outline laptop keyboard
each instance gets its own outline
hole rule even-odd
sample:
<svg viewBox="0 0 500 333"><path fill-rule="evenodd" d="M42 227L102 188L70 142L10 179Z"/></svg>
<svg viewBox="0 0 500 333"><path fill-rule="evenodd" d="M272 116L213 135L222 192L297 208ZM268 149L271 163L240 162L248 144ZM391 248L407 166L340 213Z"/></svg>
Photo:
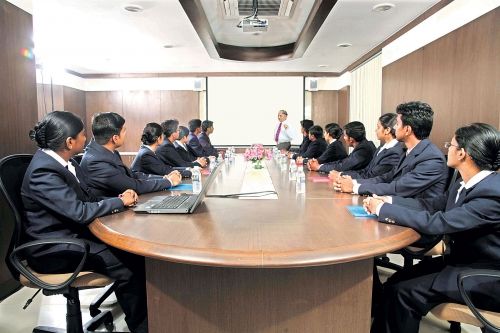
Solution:
<svg viewBox="0 0 500 333"><path fill-rule="evenodd" d="M192 196L187 195L184 195L180 196L169 196L164 199L160 202L151 207L151 208L156 209L173 209L177 208L183 204L183 203L187 200Z"/></svg>

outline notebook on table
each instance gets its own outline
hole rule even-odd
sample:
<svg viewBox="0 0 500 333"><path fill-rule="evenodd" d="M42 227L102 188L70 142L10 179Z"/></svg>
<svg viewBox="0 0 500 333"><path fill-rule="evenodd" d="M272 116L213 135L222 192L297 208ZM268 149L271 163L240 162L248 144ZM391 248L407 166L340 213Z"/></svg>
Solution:
<svg viewBox="0 0 500 333"><path fill-rule="evenodd" d="M202 189L200 193L196 194L183 193L179 195L166 195L156 196L141 204L140 204L133 209L136 213L159 214L169 214L173 213L180 214L189 214L194 212L195 210L203 200L210 186L214 180L222 163L219 163L216 167L206 179L202 185Z"/></svg>

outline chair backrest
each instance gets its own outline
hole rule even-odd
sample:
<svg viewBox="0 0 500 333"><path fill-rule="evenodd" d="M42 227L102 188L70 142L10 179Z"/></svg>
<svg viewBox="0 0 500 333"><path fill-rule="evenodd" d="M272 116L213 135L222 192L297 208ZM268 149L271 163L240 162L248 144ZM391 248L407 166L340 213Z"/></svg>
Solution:
<svg viewBox="0 0 500 333"><path fill-rule="evenodd" d="M2 246L8 244L3 257L5 263L11 274L17 281L19 274L15 268L10 264L9 256L13 249L21 240L23 220L24 219L23 206L21 196L21 188L24 176L29 165L33 157L31 154L18 154L8 156L0 160L0 205L1 209L0 230L2 230L2 234L6 235L4 240L8 240L10 234L10 242L5 242ZM1 250L3 255L4 249Z"/></svg>

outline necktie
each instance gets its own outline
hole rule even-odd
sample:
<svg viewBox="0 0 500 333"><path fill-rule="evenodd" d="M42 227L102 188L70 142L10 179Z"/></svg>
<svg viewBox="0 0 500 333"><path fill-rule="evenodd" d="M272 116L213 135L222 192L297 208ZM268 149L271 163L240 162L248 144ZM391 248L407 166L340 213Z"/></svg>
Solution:
<svg viewBox="0 0 500 333"><path fill-rule="evenodd" d="M275 142L278 143L279 136L281 131L282 123L281 121L276 132L275 138Z"/></svg>

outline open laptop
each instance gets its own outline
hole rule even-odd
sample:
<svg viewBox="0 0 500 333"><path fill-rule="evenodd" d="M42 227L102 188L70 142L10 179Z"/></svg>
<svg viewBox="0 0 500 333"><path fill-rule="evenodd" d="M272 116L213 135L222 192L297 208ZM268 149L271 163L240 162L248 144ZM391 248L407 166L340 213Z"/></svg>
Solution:
<svg viewBox="0 0 500 333"><path fill-rule="evenodd" d="M195 210L203 200L210 186L216 177L222 163L219 163L203 183L201 192L197 194L192 194L184 193L180 195L167 195L155 196L144 203L140 204L133 209L136 213L161 214L169 214L173 213L180 214L189 214L194 212Z"/></svg>

